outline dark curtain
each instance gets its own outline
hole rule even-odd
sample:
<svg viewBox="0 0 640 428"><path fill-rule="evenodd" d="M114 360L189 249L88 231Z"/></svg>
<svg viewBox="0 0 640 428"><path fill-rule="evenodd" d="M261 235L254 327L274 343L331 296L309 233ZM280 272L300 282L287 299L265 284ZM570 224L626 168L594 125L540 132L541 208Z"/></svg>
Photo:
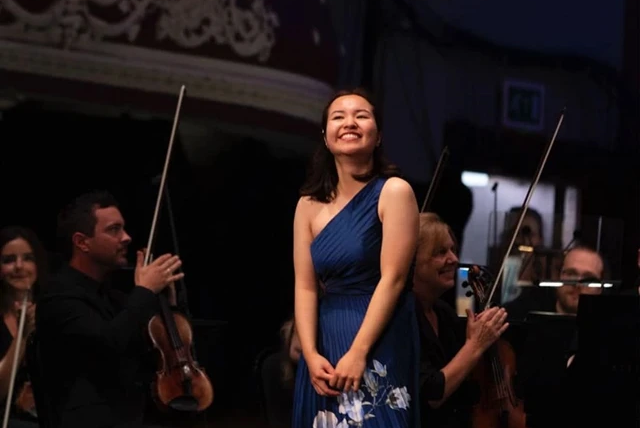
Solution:
<svg viewBox="0 0 640 428"><path fill-rule="evenodd" d="M364 45L368 13L368 2L364 0L328 0L328 5L330 9L335 33L338 44L338 49L340 61L339 68L339 74L337 85L340 88L354 87L362 85L363 71L363 59L365 46Z"/></svg>
<svg viewBox="0 0 640 428"><path fill-rule="evenodd" d="M404 170L408 178L423 182L428 182L441 151L440 138L434 138L432 127L435 122L428 112L428 100L434 96L429 89L429 56L425 54L443 36L445 25L424 2L417 0L384 0L377 2L367 2L363 0L328 0L340 53L340 68L338 87L344 87L364 85L370 87L376 95L382 108L385 131L383 142L387 156Z"/></svg>
<svg viewBox="0 0 640 428"><path fill-rule="evenodd" d="M438 117L438 112L431 112L429 107L434 104L434 100L445 94L437 92L443 88L439 83L441 70L436 70L430 62L443 36L444 24L424 2L416 0L383 0L376 3L376 10L371 15L378 30L375 45L373 89L383 103L385 134L390 137L382 139L387 155L400 166L409 178L421 183L429 182L442 149L442 134L441 125L444 118Z"/></svg>

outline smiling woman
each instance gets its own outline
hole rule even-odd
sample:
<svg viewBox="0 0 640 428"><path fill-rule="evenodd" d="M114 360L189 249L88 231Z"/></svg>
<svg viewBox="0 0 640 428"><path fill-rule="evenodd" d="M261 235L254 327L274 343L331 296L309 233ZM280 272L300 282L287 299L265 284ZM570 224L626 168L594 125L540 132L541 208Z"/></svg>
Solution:
<svg viewBox="0 0 640 428"><path fill-rule="evenodd" d="M332 104L324 134L326 146L338 160L344 155L357 154L367 156L368 160L366 167L371 169L371 154L380 144L381 137L374 116L374 109L367 99L355 94L338 97Z"/></svg>
<svg viewBox="0 0 640 428"><path fill-rule="evenodd" d="M434 213L421 213L420 218L420 229L413 286L417 298L418 320L421 341L420 392L422 426L432 428L470 426L471 408L474 404L474 385L466 379L490 345L494 343L507 328L505 310L496 308L490 309L478 317L468 311L466 335L459 331L458 317L451 307L441 300L440 296L455 285L455 271L458 265L457 246L452 229Z"/></svg>
<svg viewBox="0 0 640 428"><path fill-rule="evenodd" d="M7 297L20 297L19 294L29 291L37 276L37 269L35 257L33 250L28 241L21 237L18 237L6 243L2 249L1 259L2 263L0 269L2 277L6 285ZM22 298L17 298L18 302Z"/></svg>
<svg viewBox="0 0 640 428"><path fill-rule="evenodd" d="M380 110L376 108L372 96L362 89L338 91L331 99L323 111L321 129L324 144L319 144L313 156L306 181L301 190L301 196L311 196L319 202L328 203L335 197L335 193L338 183L338 174L337 165L348 163L348 156L355 155L360 155L364 157L364 163L358 163L358 170L350 171L353 179L360 182L366 183L375 176L391 177L400 175L399 169L384 157L382 141L383 129L382 117ZM347 138L339 139L339 135ZM351 144L356 147L348 148ZM338 142L347 143L342 145ZM355 142L349 139L354 138Z"/></svg>
<svg viewBox="0 0 640 428"><path fill-rule="evenodd" d="M0 382L0 397L4 402L8 393L11 371L15 363L19 365L14 387L13 402L10 413L12 418L34 421L37 415L33 393L23 359L26 340L21 341L20 361L14 360L17 343L18 325L21 303L26 294L29 300L23 337L28 337L35 328L35 306L33 297L46 282L47 268L45 253L35 233L25 227L11 226L0 229L0 309L4 320L0 326Z"/></svg>
<svg viewBox="0 0 640 428"><path fill-rule="evenodd" d="M366 93L356 90L337 93L328 103L322 118L323 139L313 160L308 180L301 191L294 221L295 318L302 353L297 369L293 411L293 426L315 428L380 427L415 428L419 427L419 408L416 404L418 365L418 333L415 315L415 304L407 278L415 251L418 232L418 206L410 185L398 176L397 169L383 159L381 145L381 127L374 104ZM319 284L323 284L323 294L319 296Z"/></svg>

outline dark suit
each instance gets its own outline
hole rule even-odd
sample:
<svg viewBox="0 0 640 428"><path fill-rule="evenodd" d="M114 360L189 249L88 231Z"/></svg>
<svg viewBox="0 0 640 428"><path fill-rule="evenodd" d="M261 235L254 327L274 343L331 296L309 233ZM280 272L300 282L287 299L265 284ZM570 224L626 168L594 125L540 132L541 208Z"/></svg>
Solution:
<svg viewBox="0 0 640 428"><path fill-rule="evenodd" d="M450 306L438 299L433 308L437 316L439 335L436 334L418 303L417 312L421 343L420 366L420 397L422 428L456 428L470 426L470 417L471 407L477 398L478 391L477 386L472 381L466 380L459 387L438 409L432 409L428 402L442 400L445 384L445 377L441 370L450 362L463 346L466 338L465 331L459 318Z"/></svg>
<svg viewBox="0 0 640 428"><path fill-rule="evenodd" d="M636 296L640 295L640 292L638 288L638 285L635 285L633 288L622 290L618 293L621 295L632 296Z"/></svg>
<svg viewBox="0 0 640 428"><path fill-rule="evenodd" d="M39 334L43 368L46 375L45 391L55 410L53 426L67 428L88 428L139 427L141 423L144 405L144 365L149 348L143 339L148 320L158 311L158 299L154 293L142 287L135 287L128 296L103 284L97 282L73 268L64 267L39 299L36 321Z"/></svg>

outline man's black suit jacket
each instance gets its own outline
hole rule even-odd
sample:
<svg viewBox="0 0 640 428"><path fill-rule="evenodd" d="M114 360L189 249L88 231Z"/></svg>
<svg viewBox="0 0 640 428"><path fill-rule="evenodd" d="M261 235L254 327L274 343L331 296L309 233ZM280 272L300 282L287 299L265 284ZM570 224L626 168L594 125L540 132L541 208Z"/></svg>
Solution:
<svg viewBox="0 0 640 428"><path fill-rule="evenodd" d="M55 410L51 416L54 427L75 428L137 427L141 425L145 390L143 376L145 363L150 362L148 352L149 348L144 336L148 322L158 309L158 298L151 290L137 286L127 295L98 282L70 267L64 267L44 291L38 300L36 320L45 382L44 389L50 403Z"/></svg>

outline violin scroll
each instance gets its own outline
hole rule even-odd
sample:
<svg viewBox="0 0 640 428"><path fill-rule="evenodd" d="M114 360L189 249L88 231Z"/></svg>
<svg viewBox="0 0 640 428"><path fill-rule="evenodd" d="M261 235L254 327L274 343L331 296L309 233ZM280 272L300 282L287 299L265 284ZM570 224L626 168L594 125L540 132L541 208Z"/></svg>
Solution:
<svg viewBox="0 0 640 428"><path fill-rule="evenodd" d="M467 280L462 283L462 287L471 289L466 293L468 298L469 297L473 296L480 307L484 307L486 305L493 282L494 278L488 268L478 265L468 265L468 275Z"/></svg>

